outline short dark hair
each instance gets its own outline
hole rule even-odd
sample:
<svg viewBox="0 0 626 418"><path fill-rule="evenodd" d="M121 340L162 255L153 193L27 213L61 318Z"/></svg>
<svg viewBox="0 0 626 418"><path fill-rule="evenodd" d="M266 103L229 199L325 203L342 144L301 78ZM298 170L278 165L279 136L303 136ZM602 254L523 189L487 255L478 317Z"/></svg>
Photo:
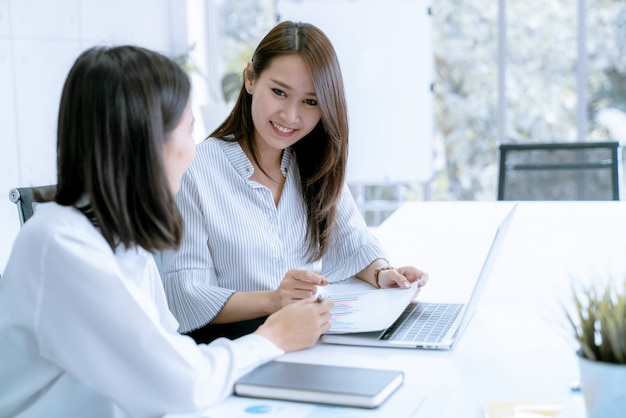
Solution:
<svg viewBox="0 0 626 418"><path fill-rule="evenodd" d="M244 78L255 79L268 68L274 58L287 55L297 55L301 57L311 73L313 84L320 109L321 119L317 126L306 136L293 145L294 152L300 174L302 194L307 208L307 229L308 241L305 249L309 260L318 260L325 254L329 247L337 213L336 206L340 198L345 179L348 151L348 115L343 80L339 63L334 47L326 35L317 27L309 23L285 21L278 24L261 40L252 57L252 71L244 70ZM245 141L252 152L253 159L257 159L253 143L254 129L251 112L252 96L245 91L245 82L240 91L238 99L231 114L210 136L232 141Z"/></svg>
<svg viewBox="0 0 626 418"><path fill-rule="evenodd" d="M87 197L93 222L99 227L103 236L113 249L121 244L127 246L138 245L150 251L162 250L179 246L182 239L183 221L172 194L164 167L162 151L170 133L178 124L190 97L190 82L186 73L174 62L161 54L136 46L94 47L83 52L77 59L70 71L63 89L59 112L57 140L57 162L58 168L56 202L64 206L76 205L82 198Z"/></svg>

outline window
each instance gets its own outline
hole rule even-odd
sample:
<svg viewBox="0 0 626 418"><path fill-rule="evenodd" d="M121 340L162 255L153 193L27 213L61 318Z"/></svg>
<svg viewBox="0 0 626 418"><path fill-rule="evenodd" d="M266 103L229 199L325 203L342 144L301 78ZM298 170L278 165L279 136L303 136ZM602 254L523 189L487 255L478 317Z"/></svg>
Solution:
<svg viewBox="0 0 626 418"><path fill-rule="evenodd" d="M609 139L626 141L626 2L619 0L588 0L586 51L588 55L588 87L587 108L589 119L588 134L589 138L598 139Z"/></svg>
<svg viewBox="0 0 626 418"><path fill-rule="evenodd" d="M519 0L464 0L460 2L445 0L433 4L433 30L436 80L435 89L435 147L436 175L431 186L433 199L491 200L495 198L497 169L497 142L626 140L626 4L619 0L564 0L536 3Z"/></svg>
<svg viewBox="0 0 626 418"><path fill-rule="evenodd" d="M281 18L299 17L298 11L328 32L340 55L351 113L351 156L349 180L353 180L354 190L365 190L364 199L397 199L397 190L403 190L402 199L469 200L495 200L497 189L498 142L555 141L601 141L626 139L626 3L622 0L559 0L538 3L521 0L441 0L434 2L419 0L397 0L382 2L367 0L188 0L205 5L204 30L211 27L211 42L205 47L210 98L204 101L210 105L222 105L226 101L221 82L241 70L261 37ZM427 156L428 173L416 179L398 179L382 170L372 170L372 158L384 169L394 166L394 160L379 155L379 151L389 146L389 140L399 138L409 145L396 145L398 149L418 148L396 154L413 158L410 163L397 165L419 169L424 164L418 159ZM391 58L381 59L375 43L360 48L357 41L368 36L355 21L370 32L391 34L396 42L385 41L389 45L417 37L417 65L403 59L416 51L413 47L393 53ZM388 104L404 101L422 100L428 104L397 122L386 119L392 113ZM377 71L392 74L385 83L371 82L368 88L354 87L357 80L375 80ZM370 7L387 7L385 11L367 12ZM380 131L393 127L398 129L387 136ZM357 111L370 111L363 122ZM374 98L371 92L377 90L387 95ZM360 173L378 175L376 179L362 177ZM430 119L433 126L415 124ZM425 140L416 145L415 133ZM361 65L353 65L349 60L361 60ZM420 87L406 94L414 83ZM385 217L375 216L374 224ZM370 189L376 182L380 190ZM423 27L424 32L410 32Z"/></svg>

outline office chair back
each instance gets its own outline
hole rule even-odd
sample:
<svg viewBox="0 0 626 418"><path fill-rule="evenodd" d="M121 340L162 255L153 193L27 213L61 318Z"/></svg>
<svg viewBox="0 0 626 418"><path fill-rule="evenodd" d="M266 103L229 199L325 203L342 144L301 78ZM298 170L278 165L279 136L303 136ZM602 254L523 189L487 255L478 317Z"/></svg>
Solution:
<svg viewBox="0 0 626 418"><path fill-rule="evenodd" d="M9 199L16 204L20 221L20 225L22 225L33 215L35 207L39 202L36 196L40 196L44 201L51 200L52 197L56 188L56 185L46 185L48 186L24 187L11 189L9 193Z"/></svg>
<svg viewBox="0 0 626 418"><path fill-rule="evenodd" d="M621 168L621 153L619 142L611 141L609 142L543 143L501 144L498 185L498 200L620 200L619 180Z"/></svg>
<svg viewBox="0 0 626 418"><path fill-rule="evenodd" d="M10 200L17 205L18 212L21 226L33 215L36 204L41 202L37 200L36 193L44 199L41 201L48 201L52 199L57 185L47 185L49 186L29 187L15 188L10 190L9 195ZM160 275L162 275L162 257L161 253L155 253L153 256Z"/></svg>

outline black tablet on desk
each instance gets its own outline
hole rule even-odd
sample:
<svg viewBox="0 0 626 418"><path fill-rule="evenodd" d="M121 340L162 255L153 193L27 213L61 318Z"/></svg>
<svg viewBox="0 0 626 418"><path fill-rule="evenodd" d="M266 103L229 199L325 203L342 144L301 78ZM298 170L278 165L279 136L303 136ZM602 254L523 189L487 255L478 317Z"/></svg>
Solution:
<svg viewBox="0 0 626 418"><path fill-rule="evenodd" d="M234 386L234 393L239 396L304 402L366 408L375 408L382 404L404 381L403 371L352 367L321 365L273 361L261 366L239 379Z"/></svg>

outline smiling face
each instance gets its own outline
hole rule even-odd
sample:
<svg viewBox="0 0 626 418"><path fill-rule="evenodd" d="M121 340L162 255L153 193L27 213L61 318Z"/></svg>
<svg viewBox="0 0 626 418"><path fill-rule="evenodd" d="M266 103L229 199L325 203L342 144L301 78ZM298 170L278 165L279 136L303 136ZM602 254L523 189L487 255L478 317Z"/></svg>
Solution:
<svg viewBox="0 0 626 418"><path fill-rule="evenodd" d="M251 112L254 125L254 139L257 149L262 152L267 152L271 150L280 151L292 145L311 132L320 120L321 114L311 76L309 70L300 56L295 54L275 57L269 66L255 79L246 79L246 88L252 96Z"/></svg>
<svg viewBox="0 0 626 418"><path fill-rule="evenodd" d="M177 126L169 135L163 146L163 154L164 166L172 194L177 193L180 187L181 180L188 167L191 163L195 155L195 143L192 135L194 120L191 108L190 103L188 102Z"/></svg>

